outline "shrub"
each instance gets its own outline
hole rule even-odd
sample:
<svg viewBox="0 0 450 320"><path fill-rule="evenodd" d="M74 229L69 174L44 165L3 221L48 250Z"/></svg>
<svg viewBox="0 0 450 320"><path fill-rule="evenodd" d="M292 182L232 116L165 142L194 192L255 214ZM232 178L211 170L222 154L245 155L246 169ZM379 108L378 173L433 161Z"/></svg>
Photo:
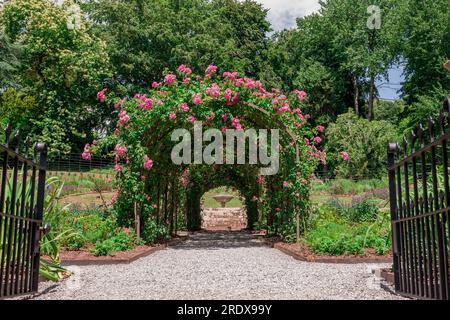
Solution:
<svg viewBox="0 0 450 320"><path fill-rule="evenodd" d="M161 225L157 225L155 221L151 220L148 220L145 224L143 229L142 232L141 236L143 240L146 244L151 244L155 243L159 241L166 240L170 238L169 231L167 225L163 224Z"/></svg>
<svg viewBox="0 0 450 320"><path fill-rule="evenodd" d="M335 123L331 124L328 129L326 135L327 140L326 151L329 156L328 158L330 167L334 167L337 175L346 178L361 178L370 177L377 178L385 175L386 171L387 144L392 141L397 141L397 133L395 127L391 123L384 121L370 121L366 119L358 117L351 109L348 113L340 115ZM349 155L349 161L344 161L338 156L341 151L346 151Z"/></svg>
<svg viewBox="0 0 450 320"><path fill-rule="evenodd" d="M308 221L308 230L305 239L315 253L320 254L336 255L355 254L355 255L364 253L365 249L372 248L378 254L385 254L391 249L390 222L388 215L380 214L375 222L370 222L350 223L343 217L339 207L332 207L324 205L313 210Z"/></svg>
<svg viewBox="0 0 450 320"><path fill-rule="evenodd" d="M375 220L379 212L379 208L377 204L373 199L357 197L353 197L351 205L347 205L343 203L337 199L332 199L327 203L331 208L335 209L338 214L345 220L352 223L370 222Z"/></svg>
<svg viewBox="0 0 450 320"><path fill-rule="evenodd" d="M80 249L86 245L86 238L81 234L77 234L70 236L66 241L66 245L69 250L76 251L80 250Z"/></svg>
<svg viewBox="0 0 450 320"><path fill-rule="evenodd" d="M97 242L91 252L94 256L103 256L112 255L114 252L121 251L131 250L134 246L135 242L135 238L134 233L126 233L125 231L121 231L121 232L114 236L103 241Z"/></svg>

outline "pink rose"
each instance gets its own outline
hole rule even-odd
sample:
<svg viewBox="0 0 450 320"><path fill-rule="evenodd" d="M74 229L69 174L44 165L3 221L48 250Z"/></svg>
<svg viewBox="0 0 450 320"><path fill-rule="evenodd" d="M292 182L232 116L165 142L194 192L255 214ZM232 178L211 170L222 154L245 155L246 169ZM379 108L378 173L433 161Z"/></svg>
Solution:
<svg viewBox="0 0 450 320"><path fill-rule="evenodd" d="M170 112L169 115L169 119L173 121L174 120L178 117L176 116L175 112Z"/></svg>
<svg viewBox="0 0 450 320"><path fill-rule="evenodd" d="M169 74L165 76L164 81L165 83L169 85L173 84L176 80L176 76L173 74Z"/></svg>
<svg viewBox="0 0 450 320"><path fill-rule="evenodd" d="M91 160L91 155L89 149L89 144L85 144L84 150L81 156L82 156L82 159L87 161Z"/></svg>
<svg viewBox="0 0 450 320"><path fill-rule="evenodd" d="M347 152L343 151L341 152L340 153L341 158L345 161L349 161L349 154Z"/></svg>
<svg viewBox="0 0 450 320"><path fill-rule="evenodd" d="M180 110L183 112L188 112L190 109L187 103L184 103L180 105Z"/></svg>
<svg viewBox="0 0 450 320"><path fill-rule="evenodd" d="M315 143L319 144L323 141L322 140L320 137L316 136L317 137L313 137L315 138L313 139Z"/></svg>
<svg viewBox="0 0 450 320"><path fill-rule="evenodd" d="M217 72L218 67L214 65L209 65L206 70L205 73L205 74L210 75L216 72Z"/></svg>
<svg viewBox="0 0 450 320"><path fill-rule="evenodd" d="M213 84L212 86L206 89L206 94L211 97L216 98L218 98L220 95L220 88L217 84Z"/></svg>
<svg viewBox="0 0 450 320"><path fill-rule="evenodd" d="M102 103L106 100L106 94L107 88L105 88L103 89L97 93L97 100Z"/></svg>
<svg viewBox="0 0 450 320"><path fill-rule="evenodd" d="M318 131L318 132L322 132L321 133L325 131L325 127L321 125L317 125L316 128Z"/></svg>
<svg viewBox="0 0 450 320"><path fill-rule="evenodd" d="M144 169L147 170L151 170L153 166L153 161L146 155L145 155L143 160L144 162Z"/></svg>
<svg viewBox="0 0 450 320"><path fill-rule="evenodd" d="M197 105L197 106L202 104L203 102L201 97L202 97L201 93L196 93L198 94L193 94L192 96L192 100L195 105Z"/></svg>
<svg viewBox="0 0 450 320"><path fill-rule="evenodd" d="M189 122L193 124L194 124L196 120L195 116L191 115L188 119Z"/></svg>
<svg viewBox="0 0 450 320"><path fill-rule="evenodd" d="M155 89L160 87L161 83L154 81L152 84L152 88L154 88Z"/></svg>
<svg viewBox="0 0 450 320"><path fill-rule="evenodd" d="M289 187L289 183L286 181L283 182L283 187L285 188Z"/></svg>

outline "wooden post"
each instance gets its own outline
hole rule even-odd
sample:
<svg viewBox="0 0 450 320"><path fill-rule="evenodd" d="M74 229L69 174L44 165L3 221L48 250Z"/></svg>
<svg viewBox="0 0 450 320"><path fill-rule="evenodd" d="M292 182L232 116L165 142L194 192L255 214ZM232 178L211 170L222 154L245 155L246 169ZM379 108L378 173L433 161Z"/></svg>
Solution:
<svg viewBox="0 0 450 320"><path fill-rule="evenodd" d="M296 242L299 243L300 239L300 214L297 206L296 221Z"/></svg>
<svg viewBox="0 0 450 320"><path fill-rule="evenodd" d="M135 224L135 230L137 238L140 239L141 235L140 228L140 214L138 210L137 202L135 202L134 205Z"/></svg>

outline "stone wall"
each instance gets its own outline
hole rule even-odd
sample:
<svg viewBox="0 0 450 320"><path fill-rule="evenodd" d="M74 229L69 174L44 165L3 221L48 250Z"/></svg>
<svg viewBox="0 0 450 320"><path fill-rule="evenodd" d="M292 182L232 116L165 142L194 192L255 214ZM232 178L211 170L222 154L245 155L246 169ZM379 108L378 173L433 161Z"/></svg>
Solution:
<svg viewBox="0 0 450 320"><path fill-rule="evenodd" d="M216 231L223 230L228 230L232 231L245 229L247 226L247 218L246 214L245 209L241 208L206 208L202 210L201 217L202 219L201 228L207 230L212 230Z"/></svg>

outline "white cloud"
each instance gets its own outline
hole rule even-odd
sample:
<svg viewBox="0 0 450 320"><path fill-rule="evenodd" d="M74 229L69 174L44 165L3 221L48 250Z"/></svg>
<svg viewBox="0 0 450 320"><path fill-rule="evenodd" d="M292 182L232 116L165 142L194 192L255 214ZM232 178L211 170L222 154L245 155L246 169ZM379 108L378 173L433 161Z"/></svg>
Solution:
<svg viewBox="0 0 450 320"><path fill-rule="evenodd" d="M320 8L318 0L255 0L262 4L265 8L270 9L268 14L268 18L272 25L273 31L278 31L282 30L286 28L291 28L296 26L296 18L305 16L310 14Z"/></svg>

